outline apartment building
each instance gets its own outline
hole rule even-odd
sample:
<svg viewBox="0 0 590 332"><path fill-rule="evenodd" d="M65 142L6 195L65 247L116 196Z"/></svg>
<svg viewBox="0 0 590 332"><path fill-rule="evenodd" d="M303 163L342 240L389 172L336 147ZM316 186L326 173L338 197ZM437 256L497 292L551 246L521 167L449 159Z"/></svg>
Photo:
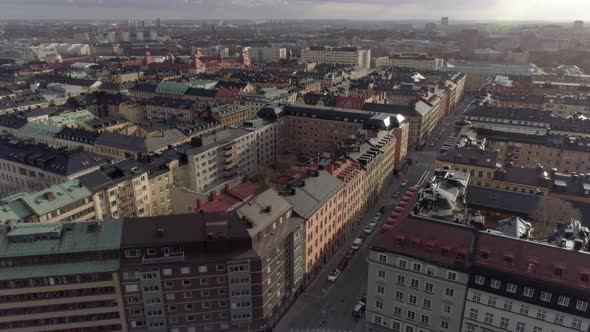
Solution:
<svg viewBox="0 0 590 332"><path fill-rule="evenodd" d="M121 241L122 220L111 220L99 222L8 224L0 224L0 310L2 318L0 322L0 330L13 332L36 331L128 331L126 321L119 272L119 248Z"/></svg>
<svg viewBox="0 0 590 332"><path fill-rule="evenodd" d="M75 150L55 150L43 145L25 143L17 140L2 139L0 143L0 191L5 194L30 190L39 190L51 184L55 184L74 179L94 171L107 162L107 158L81 149Z"/></svg>
<svg viewBox="0 0 590 332"><path fill-rule="evenodd" d="M98 210L97 203L93 198L93 192L78 180L76 179L50 186L48 188L35 192L23 192L6 197L1 199L0 212L0 221L5 222L22 222L26 223L43 222L70 221L81 221L102 219L102 215L97 215L96 211Z"/></svg>
<svg viewBox="0 0 590 332"><path fill-rule="evenodd" d="M280 124L275 123L263 124L261 118L245 122L246 126L238 128L228 128L194 138L190 144L177 147L177 151L181 151L187 156L188 164L187 170L188 186L193 191L204 192L229 180L236 177L253 176L262 171L276 161L278 157L280 140L279 133Z"/></svg>
<svg viewBox="0 0 590 332"><path fill-rule="evenodd" d="M590 100L585 97L579 96L566 96L558 95L556 96L545 96L544 103L540 109L551 112L554 115L560 117L575 117L579 116L590 117Z"/></svg>
<svg viewBox="0 0 590 332"><path fill-rule="evenodd" d="M590 323L588 308L588 273L581 267L588 258L587 245L583 244L573 250L511 236L492 230L481 231L474 227L415 215L411 215L386 226L370 247L366 321L367 331L467 331L471 332L490 331L586 331Z"/></svg>
<svg viewBox="0 0 590 332"><path fill-rule="evenodd" d="M256 112L265 106L272 104L285 104L294 103L297 95L284 89L270 87L268 88L262 88L252 92L247 92L245 91L240 93L237 99L239 105L246 107L251 111Z"/></svg>
<svg viewBox="0 0 590 332"><path fill-rule="evenodd" d="M123 227L121 268L123 297L130 331L242 331L246 329L261 331L272 327L290 304L302 277L302 251L304 235L301 225L289 219L291 212L290 205L273 190L267 190L240 208L233 217L220 213L181 215L166 217L151 217L125 220ZM194 231L187 233L187 227Z"/></svg>
<svg viewBox="0 0 590 332"><path fill-rule="evenodd" d="M519 94L500 94L494 97L497 102L498 107L506 108L521 109L523 108L528 109L543 109L545 102L545 97L541 95Z"/></svg>
<svg viewBox="0 0 590 332"><path fill-rule="evenodd" d="M385 113L392 114L401 114L409 123L409 128L408 147L409 151L413 150L427 143L427 141L431 133L442 116L440 107L433 107L433 105L423 100L419 100L411 105L398 105L388 104L366 103L363 107L364 111Z"/></svg>
<svg viewBox="0 0 590 332"><path fill-rule="evenodd" d="M144 117L149 120L165 120L176 119L183 122L191 122L207 116L207 107L210 103L206 101L201 101L185 100L174 98L157 97L155 98L145 99L143 102L143 107Z"/></svg>
<svg viewBox="0 0 590 332"><path fill-rule="evenodd" d="M471 230L458 224L411 216L391 227L396 231L388 230L377 237L370 247L369 258L369 270L367 286L367 307L365 317L367 331L376 332L385 331L414 332L439 331L460 331L468 286L471 247L475 237Z"/></svg>
<svg viewBox="0 0 590 332"><path fill-rule="evenodd" d="M497 162L497 154L493 151L488 151L477 148L462 147L449 150L438 155L435 160L434 165L435 169L448 169L470 174L470 184L480 186L491 187L496 170L501 166Z"/></svg>
<svg viewBox="0 0 590 332"><path fill-rule="evenodd" d="M316 170L303 177L298 178L281 190L282 197L292 205L293 217L301 221L305 228L305 245L304 286L307 287L343 242L344 235L347 224L351 220L345 220L341 217L345 209L344 200L345 196L343 191L344 185L338 178L322 170Z"/></svg>
<svg viewBox="0 0 590 332"><path fill-rule="evenodd" d="M253 116L255 113L252 109L247 107L235 104L228 104L216 107L211 109L211 117L215 120L220 123L221 127L240 125L246 120Z"/></svg>
<svg viewBox="0 0 590 332"><path fill-rule="evenodd" d="M345 239L353 235L354 227L354 220L358 220L365 209L368 202L365 196L365 184L367 172L359 163L349 158L345 157L335 161L324 167L327 172L336 177L344 183L344 205L348 207L343 211L342 217L346 220L352 221L345 225L343 238Z"/></svg>
<svg viewBox="0 0 590 332"><path fill-rule="evenodd" d="M364 68L370 68L371 54L371 49L361 49L354 47L345 47L337 48L325 46L312 46L301 50L301 60L305 63L319 63L336 64L354 66L360 66Z"/></svg>
<svg viewBox="0 0 590 332"><path fill-rule="evenodd" d="M437 70L443 66L444 62L442 58L431 57L426 54L408 53L397 53L392 55L383 57L379 57L375 58L375 67L398 67L413 68L417 70Z"/></svg>
<svg viewBox="0 0 590 332"><path fill-rule="evenodd" d="M190 137L179 129L166 129L162 130L155 135L143 137L135 136L130 136L109 132L105 132L99 135L94 141L96 153L106 156L115 160L121 160L129 158L135 159L139 159L155 153L161 152L173 146L179 145L190 141ZM209 126L205 125L203 127L209 130Z"/></svg>
<svg viewBox="0 0 590 332"><path fill-rule="evenodd" d="M249 47L248 52L251 62L255 64L264 64L272 62L277 62L282 59L287 59L287 52L288 52L286 48L276 47L270 47L266 46L264 47Z"/></svg>

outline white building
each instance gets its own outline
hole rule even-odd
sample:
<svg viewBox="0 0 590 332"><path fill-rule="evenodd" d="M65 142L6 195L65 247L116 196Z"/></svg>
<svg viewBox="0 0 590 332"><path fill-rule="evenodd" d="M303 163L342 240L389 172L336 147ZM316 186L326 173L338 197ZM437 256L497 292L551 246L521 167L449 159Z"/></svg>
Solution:
<svg viewBox="0 0 590 332"><path fill-rule="evenodd" d="M264 64L272 62L276 62L282 59L287 59L287 49L279 47L249 47L249 56L252 63L257 64Z"/></svg>
<svg viewBox="0 0 590 332"><path fill-rule="evenodd" d="M405 53L401 53L388 56L375 58L375 67L400 67L413 68L419 70L437 70L442 67L444 63L444 59L428 56L427 54Z"/></svg>
<svg viewBox="0 0 590 332"><path fill-rule="evenodd" d="M369 49L361 49L354 47L345 47L339 48L329 47L313 46L311 47L302 49L301 56L302 61L306 63L319 63L338 64L356 66L361 66L365 68L370 68L371 50Z"/></svg>

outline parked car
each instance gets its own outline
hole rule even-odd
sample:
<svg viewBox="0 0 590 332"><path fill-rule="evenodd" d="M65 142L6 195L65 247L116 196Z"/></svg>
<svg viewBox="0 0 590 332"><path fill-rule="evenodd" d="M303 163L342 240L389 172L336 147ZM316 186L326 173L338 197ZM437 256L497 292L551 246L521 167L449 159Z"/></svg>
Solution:
<svg viewBox="0 0 590 332"><path fill-rule="evenodd" d="M353 309L352 313L353 317L361 318L365 311L365 302L358 302Z"/></svg>
<svg viewBox="0 0 590 332"><path fill-rule="evenodd" d="M338 269L336 269L330 273L328 277L328 281L333 282L335 282L341 273L342 272Z"/></svg>
<svg viewBox="0 0 590 332"><path fill-rule="evenodd" d="M357 237L353 242L351 249L356 250L358 250L362 244L363 243L363 239L359 237Z"/></svg>
<svg viewBox="0 0 590 332"><path fill-rule="evenodd" d="M397 191L392 194L392 198L398 198L400 196L400 192Z"/></svg>
<svg viewBox="0 0 590 332"><path fill-rule="evenodd" d="M366 226L364 230L365 234L367 234L367 235L371 233L375 227L375 224L374 223L370 223L370 224Z"/></svg>
<svg viewBox="0 0 590 332"><path fill-rule="evenodd" d="M377 221L381 218L378 216L376 216L372 218L371 222L376 223L374 222L379 222Z"/></svg>
<svg viewBox="0 0 590 332"><path fill-rule="evenodd" d="M407 180L403 180L400 184L401 186L405 186L409 183L408 182Z"/></svg>
<svg viewBox="0 0 590 332"><path fill-rule="evenodd" d="M338 265L338 270L342 271L347 267L349 260L347 257L343 257L340 261Z"/></svg>

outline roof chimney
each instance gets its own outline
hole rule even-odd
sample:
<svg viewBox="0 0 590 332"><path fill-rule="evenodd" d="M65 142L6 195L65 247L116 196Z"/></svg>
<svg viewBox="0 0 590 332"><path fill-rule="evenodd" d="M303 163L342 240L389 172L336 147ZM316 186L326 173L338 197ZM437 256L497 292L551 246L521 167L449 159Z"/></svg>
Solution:
<svg viewBox="0 0 590 332"><path fill-rule="evenodd" d="M217 192L215 191L211 191L211 201L213 201L217 199Z"/></svg>
<svg viewBox="0 0 590 332"><path fill-rule="evenodd" d="M54 192L46 192L45 194L45 198L50 202L54 200L55 198L54 194L52 193Z"/></svg>

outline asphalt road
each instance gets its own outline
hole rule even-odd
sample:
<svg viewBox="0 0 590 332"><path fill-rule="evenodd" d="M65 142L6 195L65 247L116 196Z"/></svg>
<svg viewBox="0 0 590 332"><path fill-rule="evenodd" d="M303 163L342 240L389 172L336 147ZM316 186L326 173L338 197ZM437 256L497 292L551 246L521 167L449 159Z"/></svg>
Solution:
<svg viewBox="0 0 590 332"><path fill-rule="evenodd" d="M410 156L413 160L413 165L408 167L405 172L400 172L394 179L391 185L385 189L378 204L364 214L361 223L362 227L358 227L356 231L361 234L364 228L376 214L382 206L386 206L386 212L382 215L378 225L370 235L366 238L361 247L349 262L347 267L341 274L336 282L332 283L327 280L328 274L336 268L341 258L344 257L355 237L351 236L347 241L331 259L314 281L306 292L301 295L273 330L279 332L363 332L363 319L352 317L352 310L354 306L360 299L366 288L368 265L367 258L369 245L377 235L381 226L386 220L398 199L393 200L392 195L395 191L399 191L402 195L408 186L412 186L425 177L426 172L431 175L433 163L440 147L444 141L453 131L454 121L458 119L467 105L465 101L457 112L451 114L432 132L430 140L423 150L413 152ZM400 186L400 182L405 179L409 182L405 188ZM434 146L430 145L431 141L435 141Z"/></svg>

